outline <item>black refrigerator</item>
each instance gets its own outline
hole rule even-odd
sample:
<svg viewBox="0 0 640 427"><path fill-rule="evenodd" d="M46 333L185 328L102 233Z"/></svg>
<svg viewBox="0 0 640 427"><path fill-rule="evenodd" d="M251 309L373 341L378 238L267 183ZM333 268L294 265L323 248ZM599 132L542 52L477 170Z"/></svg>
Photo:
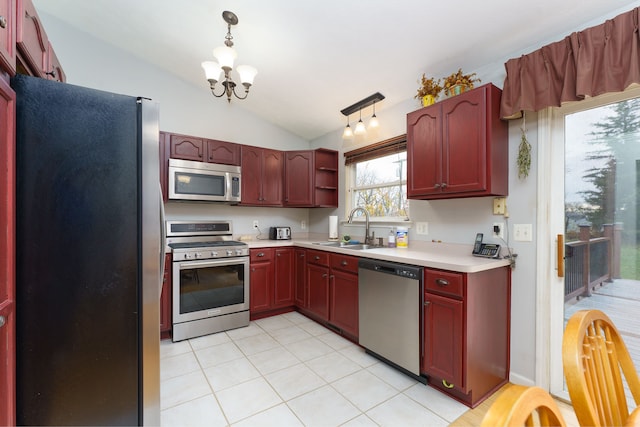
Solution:
<svg viewBox="0 0 640 427"><path fill-rule="evenodd" d="M163 250L158 151L159 129L157 104L147 99L121 95L16 74L10 81L16 95L16 414L18 425L160 425L159 308Z"/></svg>

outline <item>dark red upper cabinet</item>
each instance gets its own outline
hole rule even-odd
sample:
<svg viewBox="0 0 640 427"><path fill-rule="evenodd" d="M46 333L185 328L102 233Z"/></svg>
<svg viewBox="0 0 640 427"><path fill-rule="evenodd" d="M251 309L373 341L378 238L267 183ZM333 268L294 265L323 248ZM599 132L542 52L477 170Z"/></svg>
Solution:
<svg viewBox="0 0 640 427"><path fill-rule="evenodd" d="M490 83L459 95L444 100L425 108L407 114L407 156L408 160L407 189L408 197L414 199L434 199L508 195L508 124L499 118L499 111L501 90Z"/></svg>

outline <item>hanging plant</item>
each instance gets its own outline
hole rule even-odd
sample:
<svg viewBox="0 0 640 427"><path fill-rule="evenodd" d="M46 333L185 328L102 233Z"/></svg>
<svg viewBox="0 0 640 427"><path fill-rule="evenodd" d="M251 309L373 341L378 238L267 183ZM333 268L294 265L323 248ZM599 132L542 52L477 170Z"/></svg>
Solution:
<svg viewBox="0 0 640 427"><path fill-rule="evenodd" d="M521 128L521 139L518 150L517 164L518 168L518 177L521 179L527 178L530 170L531 162L531 146L527 139L526 133L525 120L525 116L523 113L523 124Z"/></svg>

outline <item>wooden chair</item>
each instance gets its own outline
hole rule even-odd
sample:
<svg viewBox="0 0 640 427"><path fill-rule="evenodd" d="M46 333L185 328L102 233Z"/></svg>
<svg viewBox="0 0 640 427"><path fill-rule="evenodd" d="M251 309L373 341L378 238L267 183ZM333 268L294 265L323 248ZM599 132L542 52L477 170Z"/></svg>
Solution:
<svg viewBox="0 0 640 427"><path fill-rule="evenodd" d="M481 427L501 427L532 426L536 425L543 426L567 426L556 403L549 393L538 387L529 387L518 385L511 385L499 395L497 399L491 406L482 421Z"/></svg>
<svg viewBox="0 0 640 427"><path fill-rule="evenodd" d="M575 313L569 320L563 336L563 367L569 393L577 418L581 426L613 426L634 425L625 423L640 423L640 410L636 408L631 418L625 394L623 378L633 395L636 406L640 406L640 381L629 353L617 329L607 315L598 310L582 310Z"/></svg>

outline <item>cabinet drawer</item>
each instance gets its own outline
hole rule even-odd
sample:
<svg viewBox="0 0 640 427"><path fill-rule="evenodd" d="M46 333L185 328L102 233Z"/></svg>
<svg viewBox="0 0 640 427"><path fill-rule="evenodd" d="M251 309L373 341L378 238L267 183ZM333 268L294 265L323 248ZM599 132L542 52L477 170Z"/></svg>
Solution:
<svg viewBox="0 0 640 427"><path fill-rule="evenodd" d="M327 252L311 250L307 250L307 262L325 266L329 267L329 253Z"/></svg>
<svg viewBox="0 0 640 427"><path fill-rule="evenodd" d="M358 258L353 256L344 255L336 254L330 254L330 268L358 274Z"/></svg>
<svg viewBox="0 0 640 427"><path fill-rule="evenodd" d="M256 262L272 261L274 253L274 248L261 248L257 249L250 249L250 263Z"/></svg>
<svg viewBox="0 0 640 427"><path fill-rule="evenodd" d="M446 295L454 296L462 298L463 296L463 273L459 273L433 270L425 270L425 291L428 291Z"/></svg>

